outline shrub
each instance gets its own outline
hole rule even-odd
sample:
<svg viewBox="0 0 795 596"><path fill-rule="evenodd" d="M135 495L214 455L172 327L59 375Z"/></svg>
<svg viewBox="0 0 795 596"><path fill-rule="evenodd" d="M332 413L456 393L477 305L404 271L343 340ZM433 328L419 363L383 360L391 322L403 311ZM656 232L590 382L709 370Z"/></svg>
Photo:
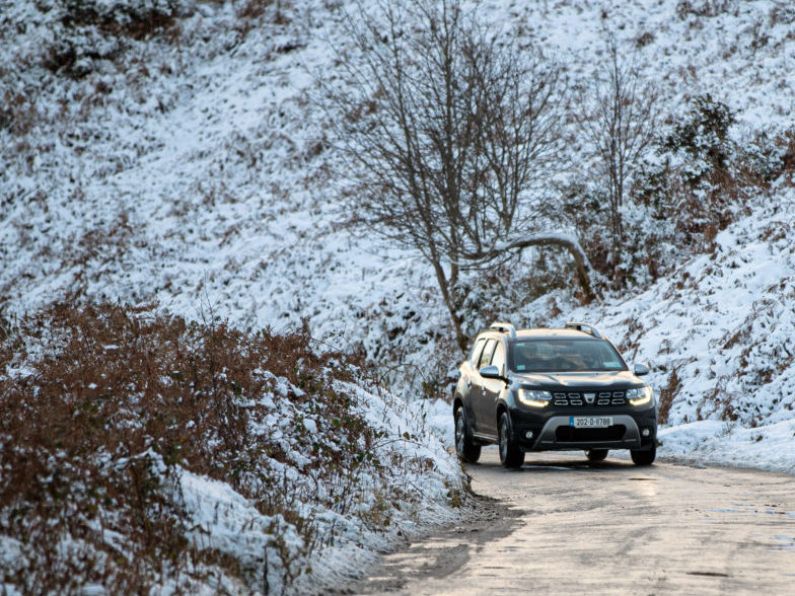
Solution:
<svg viewBox="0 0 795 596"><path fill-rule="evenodd" d="M736 0L679 0L676 9L677 16L681 19L685 19L689 16L704 17L714 17L737 10L737 5Z"/></svg>
<svg viewBox="0 0 795 596"><path fill-rule="evenodd" d="M61 22L65 27L75 29L82 27L95 26L104 32L110 34L127 36L137 39L144 39L168 30L174 26L177 17L185 11L185 3L179 0L114 0L110 1L84 0L62 0L62 11Z"/></svg>
<svg viewBox="0 0 795 596"><path fill-rule="evenodd" d="M179 32L178 17L187 14L187 4L179 0L59 0L54 7L58 12L58 34L55 41L45 52L43 64L48 70L76 79L81 79L95 70L97 62L104 60L113 61L124 51L127 39L145 40L157 35L166 35L175 39Z"/></svg>
<svg viewBox="0 0 795 596"><path fill-rule="evenodd" d="M284 9L292 4L281 0L245 0L237 11L238 16L244 19L257 19L268 13L274 24L281 25L285 24L289 21Z"/></svg>
<svg viewBox="0 0 795 596"><path fill-rule="evenodd" d="M78 308L64 304L24 321L13 333L3 332L0 358L0 543L17 545L20 556L0 558L2 580L27 592L74 591L88 583L99 583L114 592L144 591L181 575L193 579L216 568L251 585L265 586L277 567L287 583L304 570L297 561L318 544L310 508L301 499L347 515L356 494L350 489L361 470L380 470L371 450L379 435L357 411L352 397L333 388L333 381L352 381L358 373L339 353L315 354L309 347L308 331L279 337L267 331L246 333L215 322L193 323L142 308L103 305ZM190 538L195 525L185 510L179 479L184 470L224 482L273 520L264 562L255 568ZM296 465L295 448L307 459ZM299 472L293 476L284 475L287 466Z"/></svg>
<svg viewBox="0 0 795 596"><path fill-rule="evenodd" d="M655 224L649 227L653 237L644 238L644 244L654 251L663 243L687 250L700 250L708 248L717 231L723 229L733 220L738 209L749 195L750 186L757 182L747 175L742 153L730 136L730 130L737 120L728 106L706 95L695 98L688 113L671 127L670 132L656 141L655 156L646 160L632 192L636 204ZM674 266L674 261L656 268L659 274ZM649 253L649 263L655 262L660 265L659 260Z"/></svg>
<svg viewBox="0 0 795 596"><path fill-rule="evenodd" d="M795 184L795 130L789 129L769 137L765 132L760 133L748 146L743 148L742 156L743 160L743 174L747 180L752 181L761 186L766 186L777 180L789 185Z"/></svg>
<svg viewBox="0 0 795 596"><path fill-rule="evenodd" d="M37 117L35 102L24 94L7 89L0 98L0 131L7 130L16 135L23 135L28 133L34 125Z"/></svg>
<svg viewBox="0 0 795 596"><path fill-rule="evenodd" d="M694 189L707 182L718 182L729 174L729 167L735 152L734 147L729 137L729 130L736 122L736 118L727 105L715 100L708 94L695 98L687 116L673 127L673 131L662 140L661 149L671 153L682 153L688 158L687 163L682 172L685 183Z"/></svg>

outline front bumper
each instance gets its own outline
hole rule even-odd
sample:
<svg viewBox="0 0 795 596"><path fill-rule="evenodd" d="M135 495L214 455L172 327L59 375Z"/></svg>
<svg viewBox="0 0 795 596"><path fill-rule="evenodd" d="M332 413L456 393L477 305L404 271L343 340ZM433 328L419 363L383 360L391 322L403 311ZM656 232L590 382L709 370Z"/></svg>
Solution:
<svg viewBox="0 0 795 596"><path fill-rule="evenodd" d="M553 408L547 411L533 412L525 408L516 408L511 410L512 431L516 442L526 451L603 449L630 449L634 450L649 449L657 444L657 427L656 410L653 406L644 410L640 410L624 407ZM613 426L603 429L574 429L571 425L571 416L609 416L613 418ZM532 433L532 438L528 438L528 433Z"/></svg>

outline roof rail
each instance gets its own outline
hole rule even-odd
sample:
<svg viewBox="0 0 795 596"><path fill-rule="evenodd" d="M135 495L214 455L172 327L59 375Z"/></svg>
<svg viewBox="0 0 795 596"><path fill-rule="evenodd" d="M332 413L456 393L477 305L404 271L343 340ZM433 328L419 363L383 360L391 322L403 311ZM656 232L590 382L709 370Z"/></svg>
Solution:
<svg viewBox="0 0 795 596"><path fill-rule="evenodd" d="M516 329L514 325L510 323L504 322L493 322L489 328L503 333L508 333L511 339L516 339Z"/></svg>
<svg viewBox="0 0 795 596"><path fill-rule="evenodd" d="M599 339L603 339L604 337L598 329L594 326L587 323L579 322L568 322L564 325L566 329L574 329L588 334L594 337Z"/></svg>

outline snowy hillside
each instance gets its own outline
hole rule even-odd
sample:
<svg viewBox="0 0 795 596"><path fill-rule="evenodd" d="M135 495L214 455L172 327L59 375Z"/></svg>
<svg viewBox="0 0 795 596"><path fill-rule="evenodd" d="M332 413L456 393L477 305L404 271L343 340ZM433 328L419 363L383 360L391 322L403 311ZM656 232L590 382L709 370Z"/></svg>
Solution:
<svg viewBox="0 0 795 596"><path fill-rule="evenodd" d="M386 347L413 363L428 362L447 325L429 269L417 256L340 225L351 214L340 204L340 192L348 182L336 156L327 147L326 113L317 106L318 79L335 80L336 55L347 46L341 25L354 5L317 2L220 4L182 1L174 29L104 51L102 31L64 32L55 9L46 12L27 2L11 3L3 13L3 62L10 65L0 80L3 96L19 98L6 109L17 124L0 127L4 167L1 175L3 260L0 295L11 313L34 309L65 293L112 299L144 300L156 297L165 308L193 318L202 299L209 299L230 319L245 325L295 328L308 316L315 337L342 347L360 342L377 359ZM696 8L721 2L485 2L479 10L484 19L514 21L526 35L537 35L547 52L576 78L596 69L609 30L627 54L662 85L671 112L683 111L685 98L709 91L728 104L740 119L735 135L773 134L790 123L794 82L788 75L795 47L789 34L795 17L786 2L729 2L713 16ZM82 77L42 67L45 54L65 38L86 53Z"/></svg>

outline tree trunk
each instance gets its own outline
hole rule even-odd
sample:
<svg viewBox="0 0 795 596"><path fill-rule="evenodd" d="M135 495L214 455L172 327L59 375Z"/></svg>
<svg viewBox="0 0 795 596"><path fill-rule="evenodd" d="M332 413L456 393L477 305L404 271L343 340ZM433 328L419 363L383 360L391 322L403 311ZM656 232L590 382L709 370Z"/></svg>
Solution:
<svg viewBox="0 0 795 596"><path fill-rule="evenodd" d="M456 337L456 342L464 355L468 346L468 339L463 332L461 319L458 313L458 309L451 291L450 285L441 264L434 259L432 262L442 296L449 313Z"/></svg>

